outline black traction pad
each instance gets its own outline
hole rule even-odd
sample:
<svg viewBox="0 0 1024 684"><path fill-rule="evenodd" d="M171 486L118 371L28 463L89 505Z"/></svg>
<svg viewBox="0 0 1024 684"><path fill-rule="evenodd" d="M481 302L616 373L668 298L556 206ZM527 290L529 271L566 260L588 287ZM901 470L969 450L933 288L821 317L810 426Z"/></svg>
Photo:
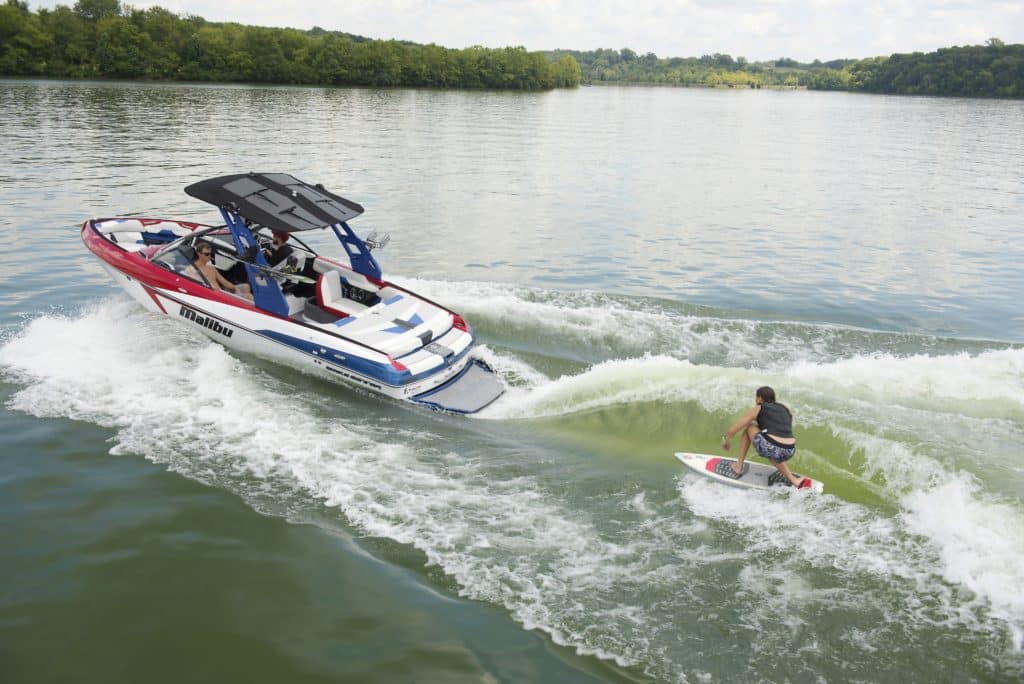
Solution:
<svg viewBox="0 0 1024 684"><path fill-rule="evenodd" d="M749 469L749 465L744 463L742 467L742 473L738 475L733 471L732 466L733 461L724 459L721 459L716 463L714 471L717 474L730 479L739 479L746 475Z"/></svg>

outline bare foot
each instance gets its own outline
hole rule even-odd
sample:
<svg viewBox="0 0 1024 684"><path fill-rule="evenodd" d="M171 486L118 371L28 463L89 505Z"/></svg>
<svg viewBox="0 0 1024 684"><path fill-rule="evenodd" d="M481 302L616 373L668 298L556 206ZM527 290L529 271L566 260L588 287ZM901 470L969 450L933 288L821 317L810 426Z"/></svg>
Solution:
<svg viewBox="0 0 1024 684"><path fill-rule="evenodd" d="M731 470L738 476L742 476L743 472L742 466L737 467L738 463L734 462L730 466Z"/></svg>

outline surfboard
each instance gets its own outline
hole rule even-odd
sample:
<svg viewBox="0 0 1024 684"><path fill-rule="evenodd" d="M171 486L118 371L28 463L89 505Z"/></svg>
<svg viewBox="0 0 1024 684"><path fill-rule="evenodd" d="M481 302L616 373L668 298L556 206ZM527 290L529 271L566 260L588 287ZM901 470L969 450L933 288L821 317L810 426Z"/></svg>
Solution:
<svg viewBox="0 0 1024 684"><path fill-rule="evenodd" d="M731 476L731 465L737 460L734 458L682 452L676 452L675 457L682 463L697 472L710 478L733 486L756 489L768 489L775 486L784 487L792 486L774 466L744 461L744 473L738 477ZM824 483L807 477L810 482L808 489L818 494L824 491ZM794 471L793 475L798 478L804 477Z"/></svg>

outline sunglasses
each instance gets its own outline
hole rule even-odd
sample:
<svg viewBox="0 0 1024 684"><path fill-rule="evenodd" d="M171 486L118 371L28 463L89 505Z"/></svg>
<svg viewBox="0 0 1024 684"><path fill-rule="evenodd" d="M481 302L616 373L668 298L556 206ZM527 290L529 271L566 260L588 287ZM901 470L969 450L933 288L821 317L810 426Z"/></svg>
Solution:
<svg viewBox="0 0 1024 684"><path fill-rule="evenodd" d="M208 256L212 254L212 250L206 249L208 250L199 250L198 252L199 254Z"/></svg>

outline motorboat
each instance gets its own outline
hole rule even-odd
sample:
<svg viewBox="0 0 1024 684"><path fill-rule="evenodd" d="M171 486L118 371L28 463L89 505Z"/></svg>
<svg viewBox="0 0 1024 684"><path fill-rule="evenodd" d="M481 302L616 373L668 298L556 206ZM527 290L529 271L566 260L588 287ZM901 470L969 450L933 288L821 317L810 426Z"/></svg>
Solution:
<svg viewBox="0 0 1024 684"><path fill-rule="evenodd" d="M348 224L364 211L361 205L284 173L244 173L211 178L185 187L186 194L218 208L224 224L216 225L156 218L120 217L87 220L80 231L84 243L118 284L148 310L170 316L227 347L284 363L318 376L443 411L468 414L481 410L502 395L506 385L474 351L475 335L463 316L385 279L372 250L386 243L389 236L360 238ZM335 261L319 254L297 235L313 230L333 231L346 257Z"/></svg>

